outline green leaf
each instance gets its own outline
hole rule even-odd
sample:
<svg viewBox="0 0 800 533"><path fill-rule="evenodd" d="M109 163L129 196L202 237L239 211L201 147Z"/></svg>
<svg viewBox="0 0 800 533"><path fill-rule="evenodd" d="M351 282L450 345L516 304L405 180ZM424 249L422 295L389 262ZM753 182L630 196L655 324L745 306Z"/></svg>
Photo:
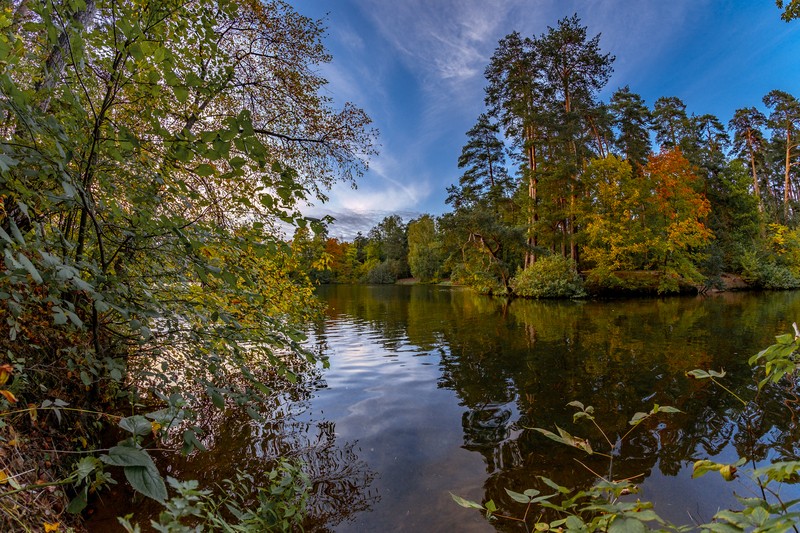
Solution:
<svg viewBox="0 0 800 533"><path fill-rule="evenodd" d="M65 309L64 313L75 326L79 328L83 327L83 323L79 317L73 312Z"/></svg>
<svg viewBox="0 0 800 533"><path fill-rule="evenodd" d="M18 260L19 262L31 276L35 282L40 284L43 283L43 279L36 268L27 256L20 252L18 255Z"/></svg>
<svg viewBox="0 0 800 533"><path fill-rule="evenodd" d="M531 500L531 496L530 496L512 491L506 488L505 492L515 501L522 504L528 504Z"/></svg>
<svg viewBox="0 0 800 533"><path fill-rule="evenodd" d="M63 325L67 323L68 319L66 315L60 310L53 312L54 325Z"/></svg>
<svg viewBox="0 0 800 533"><path fill-rule="evenodd" d="M160 502L164 502L168 496L166 487L163 479L154 465L149 466L128 466L123 469L127 480L135 490L148 497Z"/></svg>
<svg viewBox="0 0 800 533"><path fill-rule="evenodd" d="M454 501L461 506L466 508L470 508L480 510L484 510L484 506L476 502L465 499L452 493L449 493Z"/></svg>
<svg viewBox="0 0 800 533"><path fill-rule="evenodd" d="M16 223L13 218L14 217L10 217L6 220L8 220L10 228L15 240L20 244L25 245L26 243L24 238Z"/></svg>
<svg viewBox="0 0 800 533"><path fill-rule="evenodd" d="M541 481L553 489L563 494L570 494L570 489L559 485L550 479L544 476L537 476Z"/></svg>
<svg viewBox="0 0 800 533"><path fill-rule="evenodd" d="M591 455L594 453L589 442L587 440L573 436L561 428L556 425L559 435L541 428L532 428L532 429L557 442L580 449Z"/></svg>
<svg viewBox="0 0 800 533"><path fill-rule="evenodd" d="M120 445L112 447L107 454L100 456L100 460L107 464L114 466L137 466L146 467L150 466L155 467L151 457L142 449L131 446Z"/></svg>
<svg viewBox="0 0 800 533"><path fill-rule="evenodd" d="M642 412L638 412L633 415L633 416L629 422L630 425L636 425L649 416L649 414L647 413Z"/></svg>
<svg viewBox="0 0 800 533"><path fill-rule="evenodd" d="M133 416L127 417L120 420L119 426L134 435L148 435L152 430L152 426L150 421L142 415L135 415Z"/></svg>
<svg viewBox="0 0 800 533"><path fill-rule="evenodd" d="M222 395L217 390L212 388L208 388L207 392L211 398L213 405L219 409L225 409L225 401Z"/></svg>
<svg viewBox="0 0 800 533"><path fill-rule="evenodd" d="M14 244L14 243L10 236L4 231L2 227L0 227L0 238L1 238L10 244Z"/></svg>
<svg viewBox="0 0 800 533"><path fill-rule="evenodd" d="M188 100L189 92L187 88L183 86L176 86L178 85L172 87L175 96L179 103L183 104Z"/></svg>
<svg viewBox="0 0 800 533"><path fill-rule="evenodd" d="M684 374L688 377L696 379L707 379L711 377L709 373L701 369L693 369L695 370L688 371Z"/></svg>
<svg viewBox="0 0 800 533"><path fill-rule="evenodd" d="M66 509L68 513L73 514L78 514L82 512L86 507L88 505L88 501L86 493L86 488L80 492L71 500Z"/></svg>
<svg viewBox="0 0 800 533"><path fill-rule="evenodd" d="M191 429L187 429L183 434L184 444L185 442L184 450L188 455L193 449L197 449L201 451L206 451L205 447L199 439L198 439L195 431Z"/></svg>
<svg viewBox="0 0 800 533"><path fill-rule="evenodd" d="M568 531L587 531L586 525L579 517L574 515L570 515L570 516L566 518L564 525Z"/></svg>
<svg viewBox="0 0 800 533"><path fill-rule="evenodd" d="M692 478L696 478L701 477L707 473L711 471L719 471L724 465L719 463L713 462L709 460L697 460L693 465Z"/></svg>
<svg viewBox="0 0 800 533"><path fill-rule="evenodd" d="M199 176L204 177L209 176L214 174L215 169L212 165L208 164L199 164L195 169L195 173Z"/></svg>
<svg viewBox="0 0 800 533"><path fill-rule="evenodd" d="M78 477L76 481L80 482L87 478L88 476L98 468L99 464L98 460L93 457L83 457L79 462L76 469L76 473Z"/></svg>
<svg viewBox="0 0 800 533"><path fill-rule="evenodd" d="M628 517L617 517L611 524L608 530L611 533L641 533L649 530L644 523L634 518Z"/></svg>

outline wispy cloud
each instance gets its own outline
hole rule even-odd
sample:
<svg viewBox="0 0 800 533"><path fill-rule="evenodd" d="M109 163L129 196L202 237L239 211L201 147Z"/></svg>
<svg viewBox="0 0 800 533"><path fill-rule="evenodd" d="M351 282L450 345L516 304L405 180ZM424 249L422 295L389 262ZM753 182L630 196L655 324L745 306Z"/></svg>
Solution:
<svg viewBox="0 0 800 533"><path fill-rule="evenodd" d="M424 0L413 0L398 2L388 2L384 0L361 0L359 4L385 38L400 55L402 60L419 76L434 82L446 80L456 83L479 75L483 72L486 45L492 41L508 10L509 2L472 0L465 1L453 0L432 2Z"/></svg>

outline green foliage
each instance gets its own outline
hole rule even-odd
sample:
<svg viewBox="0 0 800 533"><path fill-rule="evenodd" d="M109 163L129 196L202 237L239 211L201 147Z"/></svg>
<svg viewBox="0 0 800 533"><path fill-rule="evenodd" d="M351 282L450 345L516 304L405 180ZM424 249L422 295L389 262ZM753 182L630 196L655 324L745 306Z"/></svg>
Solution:
<svg viewBox="0 0 800 533"><path fill-rule="evenodd" d="M386 262L388 270L395 279L408 277L410 273L408 263L408 243L407 226L399 215L392 215L384 218L381 222L371 229L368 236L371 249L367 251L368 258L374 257Z"/></svg>
<svg viewBox="0 0 800 533"><path fill-rule="evenodd" d="M376 265L367 272L364 278L364 282L368 284L394 284L398 279L394 269L389 261L387 260Z"/></svg>
<svg viewBox="0 0 800 533"><path fill-rule="evenodd" d="M441 246L437 235L435 221L431 215L425 215L408 223L408 262L412 276L424 283L436 280L439 276L443 261Z"/></svg>
<svg viewBox="0 0 800 533"><path fill-rule="evenodd" d="M242 472L237 473L236 480L225 480L215 491L199 489L197 481L182 482L170 477L166 480L176 494L164 502L164 509L150 525L156 531L164 533L178 533L208 530L238 532L287 532L302 529L302 519L305 514L311 487L308 479L298 465L282 460L278 465L267 473L268 486L264 487L257 485L253 476ZM118 519L128 533L141 531L140 527L128 516Z"/></svg>
<svg viewBox="0 0 800 533"><path fill-rule="evenodd" d="M777 383L786 377L794 378L800 363L797 356L800 349L800 331L794 322L794 335L786 334L775 337L777 342L750 358L748 362L752 365L763 365L765 377L759 384L760 388L770 382Z"/></svg>
<svg viewBox="0 0 800 533"><path fill-rule="evenodd" d="M473 264L457 264L453 269L451 273L451 281L455 284L469 287L479 294L492 295L500 295L505 294L505 290L501 281L496 278L492 273L482 269L483 265L476 260Z"/></svg>
<svg viewBox="0 0 800 533"><path fill-rule="evenodd" d="M545 531L553 530L584 531L650 531L649 523L653 523L660 530L683 531L689 528L675 528L659 517L652 509L652 503L637 501L633 502L625 500L623 496L638 493L638 488L628 480L613 481L613 456L618 455L621 445L635 429L651 418L661 413L676 413L681 411L673 407L656 405L648 412L638 412L630 419L628 432L612 440L596 421L593 407L584 405L577 400L567 404L576 409L574 421L585 420L593 424L603 437L608 448L604 453L594 450L587 439L573 436L565 430L557 427L558 434L541 428L532 428L537 432L558 443L578 449L590 455L601 455L609 459L609 475L600 479L588 490L576 490L560 485L548 478L539 476L539 480L553 491L546 495L535 489L527 489L521 493L506 489L507 494L516 502L526 506L522 517L502 514L492 499L482 504L450 494L455 502L464 507L483 511L487 518L523 523L526 530ZM533 513L534 506L555 514L560 518L543 520L543 513Z"/></svg>
<svg viewBox="0 0 800 533"><path fill-rule="evenodd" d="M778 267L774 262L770 262L763 253L751 249L745 250L740 254L739 261L743 279L754 286L773 289L791 288L795 281L787 269Z"/></svg>
<svg viewBox="0 0 800 533"><path fill-rule="evenodd" d="M82 460L67 478L78 494L69 509L79 512L89 495L108 481L104 468L119 468L135 490L158 501L167 500L167 488L146 450L147 437L178 436L186 453L202 448L197 420L200 406L248 405L263 400L269 373L297 379L292 370L299 360L316 360L300 346L305 337L299 328L317 311L301 251L294 255L276 228L283 222L321 234L319 221L308 221L297 212L297 202L323 190L341 175L347 180L363 170L362 155L372 152L366 114L351 105L338 112L319 90L327 83L314 72L329 58L320 40L324 29L283 2L214 0L134 2L23 2L16 21L9 8L0 12L0 108L5 120L0 130L0 320L7 326L0 338L0 352L15 369L14 393L27 404L50 409L60 421L65 410L94 413L161 403L163 412L124 418L119 427L131 435L104 454Z"/></svg>
<svg viewBox="0 0 800 533"><path fill-rule="evenodd" d="M515 295L530 298L578 298L586 295L583 285L583 281L577 270L575 262L568 258L556 255L539 258L536 263L524 270L518 272L510 282Z"/></svg>

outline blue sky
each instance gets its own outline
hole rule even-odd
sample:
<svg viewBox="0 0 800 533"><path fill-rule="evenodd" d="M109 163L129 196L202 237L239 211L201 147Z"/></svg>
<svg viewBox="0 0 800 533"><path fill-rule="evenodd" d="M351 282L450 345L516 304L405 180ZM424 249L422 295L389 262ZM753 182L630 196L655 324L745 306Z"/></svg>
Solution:
<svg viewBox="0 0 800 533"><path fill-rule="evenodd" d="M365 233L386 215L399 213L406 221L423 213L440 214L447 211L445 187L458 181L457 158L466 139L465 133L484 109L484 70L500 38L515 30L526 36L538 35L564 17L577 13L591 36L601 33L600 48L616 56L614 73L600 99L605 100L618 88L627 84L651 106L659 96L678 96L686 103L688 113L717 115L726 125L736 108L754 106L764 109L761 98L772 89L782 89L800 98L800 21L784 23L773 0L345 0L293 0L298 12L324 21L329 30L325 42L334 59L320 71L329 81L326 91L339 105L349 100L367 111L380 133L380 155L371 158L370 169L354 189L341 183L332 189L329 203L316 205L305 211L310 215L332 214L337 220L330 229L330 236L351 239L357 230Z"/></svg>

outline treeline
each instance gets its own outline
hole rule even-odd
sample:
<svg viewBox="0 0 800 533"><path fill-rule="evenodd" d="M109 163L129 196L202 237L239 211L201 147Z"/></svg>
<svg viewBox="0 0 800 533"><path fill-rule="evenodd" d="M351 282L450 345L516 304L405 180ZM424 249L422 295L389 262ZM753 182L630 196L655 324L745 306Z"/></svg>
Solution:
<svg viewBox="0 0 800 533"><path fill-rule="evenodd" d="M539 36L525 37L515 32L501 39L486 69L485 101L487 109L470 129L458 163L463 172L458 183L448 188L449 212L436 219L426 215L403 226L399 217L388 217L365 237L360 236L351 244L328 239L322 246L329 270L318 270L318 282L389 282L409 274L424 281L448 278L485 292L538 296L567 296L583 294L585 282L594 291L629 289L674 292L685 286L714 286L725 272L738 273L751 284L766 288L800 287L800 240L797 185L800 138L800 102L792 95L776 89L764 96L762 109L755 106L736 110L727 126L713 114L689 114L683 101L673 96L658 98L651 108L628 86L617 89L605 103L597 97L610 78L615 57L601 51L599 36L589 37L577 16L567 17Z"/></svg>

